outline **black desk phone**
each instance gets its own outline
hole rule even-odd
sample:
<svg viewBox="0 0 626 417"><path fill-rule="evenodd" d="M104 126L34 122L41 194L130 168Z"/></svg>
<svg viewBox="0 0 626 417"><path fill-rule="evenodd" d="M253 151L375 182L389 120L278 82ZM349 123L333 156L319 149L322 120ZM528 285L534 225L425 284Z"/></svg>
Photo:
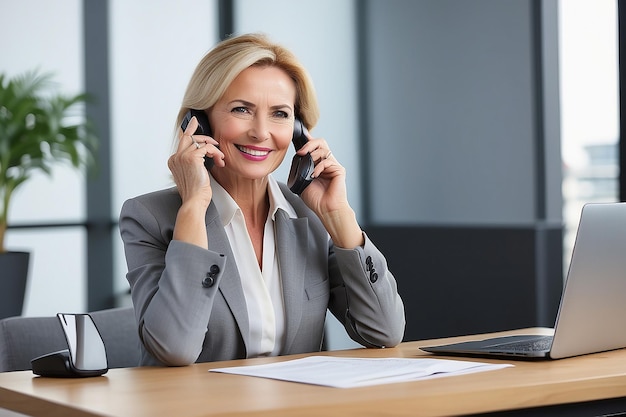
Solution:
<svg viewBox="0 0 626 417"><path fill-rule="evenodd" d="M295 154L293 158L287 183L291 191L296 194L300 195L312 180L312 175L314 167L314 161L309 153L303 156ZM183 132L194 115L198 122L198 127L193 134L211 135L210 123L205 112L201 110L190 109L186 114L181 124ZM297 117L294 123L294 129L292 137L292 142L297 152L308 140L306 128ZM209 157L205 157L205 166L209 171L213 165L213 160Z"/></svg>

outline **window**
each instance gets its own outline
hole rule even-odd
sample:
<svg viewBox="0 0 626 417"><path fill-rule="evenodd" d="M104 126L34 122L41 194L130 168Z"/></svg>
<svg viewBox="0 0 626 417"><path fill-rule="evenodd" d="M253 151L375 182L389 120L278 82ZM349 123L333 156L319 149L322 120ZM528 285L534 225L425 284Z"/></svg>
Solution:
<svg viewBox="0 0 626 417"><path fill-rule="evenodd" d="M619 168L618 164L619 122L618 43L617 4L616 0L561 0L559 4L560 34L561 139L563 166L563 181L564 254L566 267L569 261L582 205L589 202L610 202L618 200L618 186Z"/></svg>

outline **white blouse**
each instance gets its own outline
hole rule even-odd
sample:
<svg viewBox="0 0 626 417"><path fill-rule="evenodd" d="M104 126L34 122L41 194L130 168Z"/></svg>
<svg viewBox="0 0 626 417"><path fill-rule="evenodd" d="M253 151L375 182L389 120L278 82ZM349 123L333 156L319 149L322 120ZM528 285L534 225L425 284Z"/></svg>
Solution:
<svg viewBox="0 0 626 417"><path fill-rule="evenodd" d="M268 185L270 208L264 231L262 269L258 265L256 256L246 226L242 211L230 195L211 176L212 197L220 216L231 246L241 279L249 320L248 344L246 348L248 358L262 356L275 356L279 354L284 343L285 316L281 277L275 246L275 235L274 224L276 211L280 208L293 218L297 217L293 208L287 201L281 191L276 180L269 176Z"/></svg>

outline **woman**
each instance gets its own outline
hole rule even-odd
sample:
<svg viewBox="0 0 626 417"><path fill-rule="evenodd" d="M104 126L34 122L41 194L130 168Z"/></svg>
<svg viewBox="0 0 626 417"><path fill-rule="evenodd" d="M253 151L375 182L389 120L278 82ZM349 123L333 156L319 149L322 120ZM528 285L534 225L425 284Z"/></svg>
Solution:
<svg viewBox="0 0 626 417"><path fill-rule="evenodd" d="M395 346L402 340L405 325L404 310L393 275L388 271L385 258L362 231L347 198L344 170L323 139L311 137L296 154L310 154L315 165L310 183L298 197L270 175L282 162L290 146L296 116L308 130L317 123L318 109L314 90L307 73L291 52L260 35L241 35L221 42L201 60L192 76L178 116L178 127L189 109L203 109L210 125L210 135L195 134L199 122L194 116L184 130L179 129L177 149L167 162L177 186L127 200L121 210L120 229L125 249L131 293L142 343L142 365L186 365L191 363L317 351L321 350L326 309L330 310L344 326L352 339L367 347ZM204 165L205 157L213 160L209 173Z"/></svg>

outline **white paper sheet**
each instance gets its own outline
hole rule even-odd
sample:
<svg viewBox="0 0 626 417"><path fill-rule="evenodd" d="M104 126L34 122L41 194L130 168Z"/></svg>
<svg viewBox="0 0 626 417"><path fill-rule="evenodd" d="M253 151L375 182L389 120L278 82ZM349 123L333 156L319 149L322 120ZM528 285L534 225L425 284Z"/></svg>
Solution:
<svg viewBox="0 0 626 417"><path fill-rule="evenodd" d="M401 358L351 358L324 356L313 356L304 358L268 364L210 369L210 372L216 372L259 377L340 388L348 388L408 381L494 370L514 366L510 364L493 364L477 362L441 359Z"/></svg>

